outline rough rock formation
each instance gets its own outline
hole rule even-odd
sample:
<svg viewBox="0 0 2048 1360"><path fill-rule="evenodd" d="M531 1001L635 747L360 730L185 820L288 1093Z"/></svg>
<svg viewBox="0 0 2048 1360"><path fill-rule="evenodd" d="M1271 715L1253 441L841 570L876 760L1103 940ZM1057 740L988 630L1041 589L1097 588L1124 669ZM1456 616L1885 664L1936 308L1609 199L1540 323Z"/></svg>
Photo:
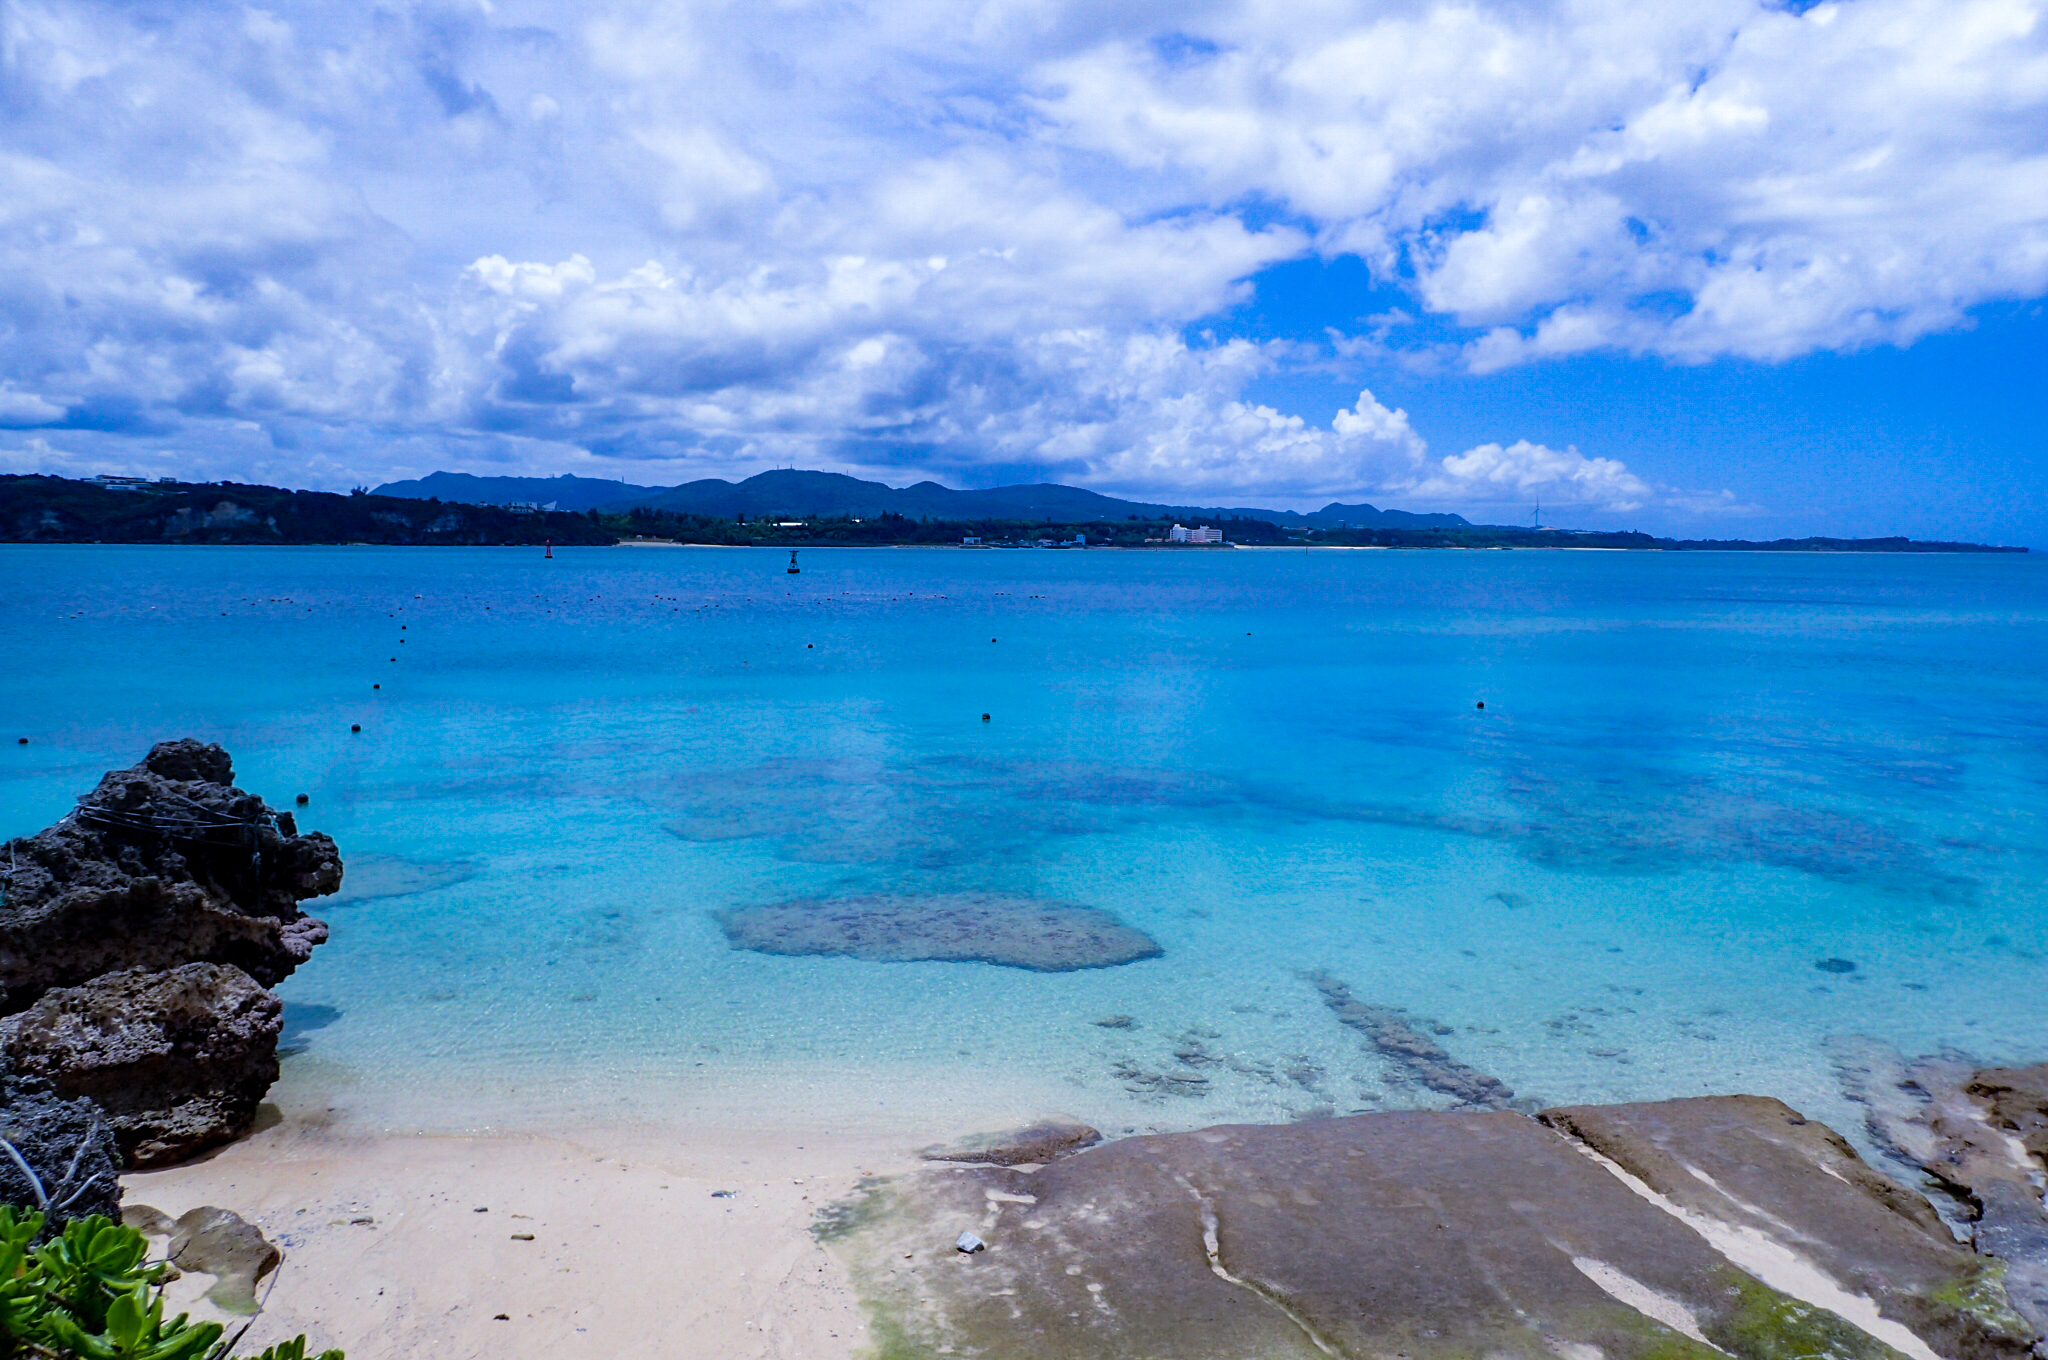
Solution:
<svg viewBox="0 0 2048 1360"><path fill-rule="evenodd" d="M0 1203L46 1213L46 1231L59 1231L69 1219L96 1215L118 1217L121 1212L117 1157L112 1130L104 1112L89 1100L61 1098L47 1081L11 1076L0 1079L0 1135L12 1152L0 1151Z"/></svg>
<svg viewBox="0 0 2048 1360"><path fill-rule="evenodd" d="M1840 1135L1769 1097L1729 1096L1612 1106L1580 1106L1547 1111L1538 1117L1611 1160L1683 1210L1726 1226L1732 1233L1786 1234L1829 1278L1875 1302L1880 1313L1905 1325L1950 1360L2008 1355L2035 1330L2012 1311L1996 1286L2001 1273L1991 1262L1957 1246L1927 1200L1868 1166Z"/></svg>
<svg viewBox="0 0 2048 1360"><path fill-rule="evenodd" d="M40 834L0 845L0 1014L22 1010L51 988L76 985L110 971L138 967L161 970L196 960L233 965L267 987L291 974L327 936L327 926L298 909L300 900L334 892L341 884L342 866L334 842L322 833L298 834L292 813L271 811L261 798L232 787L231 759L220 747L186 740L158 744L139 767L108 773L67 818Z"/></svg>
<svg viewBox="0 0 2048 1360"><path fill-rule="evenodd" d="M1660 1175L1704 1161L1733 1168L1752 1138L1758 1162L1722 1184L1743 1202L1667 1198L1565 1134L1516 1112L1384 1113L1277 1126L1233 1126L1108 1142L1030 1171L958 1164L864 1187L861 1198L822 1214L817 1231L845 1258L870 1309L877 1351L894 1356L975 1355L987 1360L1277 1360L1603 1357L1607 1360L2022 1360L2035 1334L2004 1307L1995 1269L1955 1244L1908 1194L1861 1164L1840 1140L1767 1101L1635 1107L1602 1127L1608 1146ZM963 1231L987 1244L971 1254L953 1248Z"/></svg>
<svg viewBox="0 0 2048 1360"><path fill-rule="evenodd" d="M0 1020L0 1056L16 1073L48 1080L62 1098L88 1097L106 1111L126 1166L141 1169L173 1163L238 1136L250 1127L262 1097L279 1073L275 1044L282 1027L282 1003L236 967L212 963L195 963L160 972L135 969L105 975L79 987L51 990L26 1011Z"/></svg>
<svg viewBox="0 0 2048 1360"><path fill-rule="evenodd" d="M88 1098L102 1110L120 1157L131 1167L155 1166L186 1157L246 1132L276 1072L281 1003L264 988L283 980L327 935L327 926L299 910L300 900L336 891L343 872L333 841L321 834L299 835L293 817L234 787L231 760L221 747L185 740L157 744L139 767L109 773L56 827L0 846L0 1064L17 1075L44 1080L60 1099Z"/></svg>
<svg viewBox="0 0 2048 1360"><path fill-rule="evenodd" d="M803 900L727 910L717 917L734 948L786 955L839 955L874 961L976 961L1043 971L1061 971L1112 966L1161 955L1157 942L1099 909L1043 899L985 893L875 895Z"/></svg>
<svg viewBox="0 0 2048 1360"><path fill-rule="evenodd" d="M951 1144L923 1148L918 1154L923 1160L986 1164L1008 1167L1029 1164L1043 1164L1101 1142L1101 1134L1094 1128L1070 1118L1055 1116L1022 1128L999 1133L972 1136Z"/></svg>
<svg viewBox="0 0 2048 1360"><path fill-rule="evenodd" d="M1956 1199L1971 1240L1979 1252L1998 1258L2005 1266L2004 1288L2014 1308L2038 1329L2048 1333L2048 1212L2041 1193L2048 1180L2048 1066L1981 1069L1951 1054L1908 1061L1888 1045L1865 1037L1833 1040L1830 1047L1847 1092L1866 1106L1868 1131L1885 1147L1921 1168Z"/></svg>

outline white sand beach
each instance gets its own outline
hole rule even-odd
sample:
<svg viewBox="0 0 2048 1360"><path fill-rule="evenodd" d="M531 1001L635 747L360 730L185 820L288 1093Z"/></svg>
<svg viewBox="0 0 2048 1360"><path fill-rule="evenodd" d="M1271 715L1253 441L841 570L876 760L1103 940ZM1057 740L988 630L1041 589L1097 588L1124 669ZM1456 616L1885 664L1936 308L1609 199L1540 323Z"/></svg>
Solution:
<svg viewBox="0 0 2048 1360"><path fill-rule="evenodd" d="M283 1246L287 1259L270 1281L265 1310L247 1336L252 1349L305 1332L317 1346L342 1346L352 1360L434 1356L552 1357L590 1355L826 1360L856 1355L865 1337L864 1321L838 1263L809 1234L814 1212L848 1192L863 1174L898 1172L913 1160L902 1140L780 1130L599 1128L550 1136L365 1136L289 1112L280 1122L191 1165L124 1177L127 1204L149 1204L173 1214L206 1203L234 1209ZM211 1282L197 1276L179 1287L188 1298Z"/></svg>

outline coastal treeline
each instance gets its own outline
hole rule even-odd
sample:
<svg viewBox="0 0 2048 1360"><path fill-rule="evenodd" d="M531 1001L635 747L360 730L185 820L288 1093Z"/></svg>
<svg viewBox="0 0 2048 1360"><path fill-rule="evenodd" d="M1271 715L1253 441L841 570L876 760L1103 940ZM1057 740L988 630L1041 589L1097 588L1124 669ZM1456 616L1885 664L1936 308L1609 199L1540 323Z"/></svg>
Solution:
<svg viewBox="0 0 2048 1360"><path fill-rule="evenodd" d="M715 515L642 507L565 512L528 505L485 505L381 495L360 490L346 495L245 484L78 480L38 475L0 476L0 542L269 544L512 545L608 546L629 539L708 545L777 547L959 545L966 539L996 548L1072 544L1078 537L1091 547L1143 548L1168 545L1175 524L1218 528L1228 544L1448 549L1562 548L1673 551L1957 553L2026 552L2025 548L1911 540L1900 536L1859 539L1816 537L1764 541L1671 539L1633 531L1588 531L1467 524L1419 527L1322 527L1274 522L1248 514L1023 519L915 517L892 511L871 515L787 513Z"/></svg>
<svg viewBox="0 0 2048 1360"><path fill-rule="evenodd" d="M588 511L589 520L622 538L657 538L693 544L800 546L809 544L859 546L918 545L957 545L970 537L990 546L1032 546L1044 541L1059 544L1082 537L1088 545L1137 547L1166 539L1175 523L1169 519L1087 519L1070 521L1006 519L941 519L886 512L873 516L710 516L639 507L621 512ZM1203 521L1221 530L1230 543L1275 544L1291 541L1282 529L1264 520L1229 517Z"/></svg>
<svg viewBox="0 0 2048 1360"><path fill-rule="evenodd" d="M40 475L0 476L0 542L117 543L463 545L611 544L617 537L582 515L387 497L361 492L346 495L235 483L132 482L112 485Z"/></svg>

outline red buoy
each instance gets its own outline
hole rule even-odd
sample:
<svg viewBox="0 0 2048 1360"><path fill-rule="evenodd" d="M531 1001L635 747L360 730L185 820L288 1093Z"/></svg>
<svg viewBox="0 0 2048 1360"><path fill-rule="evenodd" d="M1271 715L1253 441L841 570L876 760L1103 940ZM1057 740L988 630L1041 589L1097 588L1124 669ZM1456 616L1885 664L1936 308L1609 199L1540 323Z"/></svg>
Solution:
<svg viewBox="0 0 2048 1360"><path fill-rule="evenodd" d="M552 559L552 550L551 539L546 542L546 550L543 556L548 559Z"/></svg>

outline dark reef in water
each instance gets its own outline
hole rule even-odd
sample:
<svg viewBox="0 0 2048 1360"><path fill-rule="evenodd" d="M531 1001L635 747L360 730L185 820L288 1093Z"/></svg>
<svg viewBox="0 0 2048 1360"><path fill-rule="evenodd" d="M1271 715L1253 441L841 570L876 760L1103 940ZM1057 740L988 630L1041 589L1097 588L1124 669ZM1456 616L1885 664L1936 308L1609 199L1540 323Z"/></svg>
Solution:
<svg viewBox="0 0 2048 1360"><path fill-rule="evenodd" d="M1498 1079L1458 1061L1416 1026L1427 1025L1398 1008L1358 1001L1346 983L1321 970L1308 974L1306 979L1318 988L1326 1005L1341 1023L1363 1034L1376 1051L1393 1062L1398 1070L1421 1085L1450 1096L1467 1105L1485 1109L1511 1109L1514 1091Z"/></svg>
<svg viewBox="0 0 2048 1360"><path fill-rule="evenodd" d="M1163 951L1153 939L1098 908L1005 894L963 892L926 895L886 894L803 900L725 910L717 917L733 947L778 955L838 955L873 961L975 961L1047 972L1107 967L1159 956Z"/></svg>
<svg viewBox="0 0 2048 1360"><path fill-rule="evenodd" d="M231 758L221 747L183 740L157 744L139 767L111 772L57 826L0 847L0 1064L15 1074L42 1079L60 1099L91 1098L104 1112L123 1160L133 1168L178 1161L246 1133L276 1072L282 1005L267 989L284 979L328 937L327 925L300 910L301 900L336 892L343 876L334 841L319 833L300 834L293 816L234 786Z"/></svg>

